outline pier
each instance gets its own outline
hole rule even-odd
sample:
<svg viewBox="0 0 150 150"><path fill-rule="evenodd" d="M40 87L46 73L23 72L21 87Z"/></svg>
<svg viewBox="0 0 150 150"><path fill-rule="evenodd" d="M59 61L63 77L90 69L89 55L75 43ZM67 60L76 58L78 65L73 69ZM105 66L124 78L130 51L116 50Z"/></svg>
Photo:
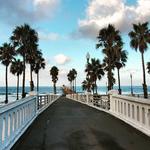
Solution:
<svg viewBox="0 0 150 150"><path fill-rule="evenodd" d="M44 95L37 97L33 97L25 101L17 102L21 104L16 107L13 103L12 109L4 110L8 112L6 114L0 107L0 119L4 118L3 119L3 124L1 121L1 126L3 130L0 132L2 136L1 141L1 150L7 149L18 150L50 150L105 150L139 150L143 149L145 150L149 150L150 144L150 118L149 116L150 104L147 100L141 101L136 99L128 96L112 95L108 96L106 95L94 97L88 94L70 94L65 97L61 97L57 95ZM21 115L17 115L18 110L26 110L29 105L28 111L22 111L26 113L18 113ZM14 122L11 118L15 111L16 117L15 116L16 121ZM37 105L36 110L29 108ZM12 121L11 126L9 123ZM18 106L21 109L17 109ZM21 118L18 121L17 118Z"/></svg>

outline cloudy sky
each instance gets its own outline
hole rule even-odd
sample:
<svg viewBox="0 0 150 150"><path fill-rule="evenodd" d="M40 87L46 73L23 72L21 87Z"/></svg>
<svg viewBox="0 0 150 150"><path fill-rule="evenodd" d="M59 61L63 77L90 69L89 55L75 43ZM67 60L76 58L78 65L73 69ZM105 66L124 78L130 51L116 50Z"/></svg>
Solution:
<svg viewBox="0 0 150 150"><path fill-rule="evenodd" d="M121 72L121 81L122 85L130 85L130 73L134 74L133 75L133 80L135 85L142 85L142 75L141 58L140 54L136 52L130 48L129 43L128 33L132 27L132 23L150 21L150 0L6 0L4 1L0 0L0 45L5 42L9 42L9 37L10 37L15 26L27 23L38 32L40 41L39 42L39 46L42 50L47 64L45 70L40 72L41 74L40 84L48 86L52 84L51 79L49 73L50 68L54 65L58 67L60 71L58 84L60 85L64 84L69 85L66 75L70 69L75 68L78 72L78 77L77 81L79 86L85 77L84 71L86 60L86 53L89 52L91 57L99 58L101 61L104 57L100 49L96 51L95 46L97 42L96 37L100 29L106 26L110 23L120 30L125 44L124 47L128 52L129 54L128 62L125 67ZM5 83L5 70L4 66L0 65L0 86L3 86ZM13 75L9 74L9 85L13 86L16 85L16 79ZM145 62L150 61L150 51L145 53ZM105 76L99 83L99 85L105 85L107 80ZM29 73L27 68L27 76L26 85L29 85ZM147 75L147 81L150 85L150 75ZM116 70L115 73L116 76Z"/></svg>

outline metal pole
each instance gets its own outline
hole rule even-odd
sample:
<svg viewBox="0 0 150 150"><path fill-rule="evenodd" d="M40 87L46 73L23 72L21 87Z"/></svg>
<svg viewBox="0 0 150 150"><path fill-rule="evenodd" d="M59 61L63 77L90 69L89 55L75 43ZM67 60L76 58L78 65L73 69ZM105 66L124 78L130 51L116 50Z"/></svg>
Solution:
<svg viewBox="0 0 150 150"><path fill-rule="evenodd" d="M131 95L133 95L133 86L132 83L133 85L132 80L132 74L130 74L131 82Z"/></svg>

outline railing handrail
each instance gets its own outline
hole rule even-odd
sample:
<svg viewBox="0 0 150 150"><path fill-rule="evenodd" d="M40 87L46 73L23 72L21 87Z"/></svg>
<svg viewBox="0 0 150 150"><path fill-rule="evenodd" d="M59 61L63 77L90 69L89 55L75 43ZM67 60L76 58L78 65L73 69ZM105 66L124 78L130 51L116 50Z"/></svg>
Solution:
<svg viewBox="0 0 150 150"><path fill-rule="evenodd" d="M144 104L146 104L150 105L150 100L146 99L139 97L141 98L129 96L123 95L111 95L115 98L120 98L120 99L128 101L133 102Z"/></svg>
<svg viewBox="0 0 150 150"><path fill-rule="evenodd" d="M29 96L29 97L21 99L22 100L17 100L13 102L9 103L6 105L1 106L0 109L0 114L1 114L7 111L8 110L16 108L14 107L18 107L18 106L26 103L33 100L33 99L37 97L35 96Z"/></svg>

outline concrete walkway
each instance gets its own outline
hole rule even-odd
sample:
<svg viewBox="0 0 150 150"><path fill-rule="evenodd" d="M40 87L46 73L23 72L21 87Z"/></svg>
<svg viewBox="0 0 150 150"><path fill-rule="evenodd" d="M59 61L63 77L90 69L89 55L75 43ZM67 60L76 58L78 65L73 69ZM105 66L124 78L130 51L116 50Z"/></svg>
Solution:
<svg viewBox="0 0 150 150"><path fill-rule="evenodd" d="M115 118L108 114L99 111L89 107L65 98L61 98L52 105L44 112L37 118L27 131L16 144L11 150L150 150L150 138L144 135L138 131L121 121Z"/></svg>

